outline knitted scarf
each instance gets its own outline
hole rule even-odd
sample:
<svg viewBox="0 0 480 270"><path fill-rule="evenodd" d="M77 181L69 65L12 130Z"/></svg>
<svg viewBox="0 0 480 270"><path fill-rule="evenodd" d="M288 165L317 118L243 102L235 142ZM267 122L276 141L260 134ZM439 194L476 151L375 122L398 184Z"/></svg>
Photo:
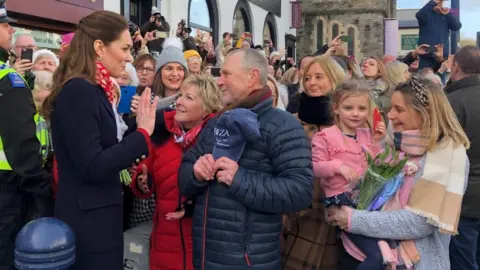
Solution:
<svg viewBox="0 0 480 270"><path fill-rule="evenodd" d="M107 97L110 102L113 103L113 96L114 92L113 88L114 86L111 78L109 73L104 66L100 61L96 61L96 83L104 90Z"/></svg>
<svg viewBox="0 0 480 270"><path fill-rule="evenodd" d="M421 136L420 131L406 131L394 134L390 126L385 142L412 156L410 159L418 162L415 166L419 167L418 161L419 157L425 155L425 160L422 173L413 176L406 173L404 183L391 200L383 207L382 211L391 211L404 208L418 215L426 217L429 223L439 228L442 233L457 234L457 230L465 186L466 168L468 164L466 150L462 145L454 146L452 140L439 140L437 149L427 152L428 138ZM380 240L379 245L385 260L395 266L397 262L396 258L400 258L398 263L409 269L421 258L413 240L401 241L396 250L390 253L387 244Z"/></svg>
<svg viewBox="0 0 480 270"><path fill-rule="evenodd" d="M185 149L191 146L195 141L198 135L202 129L209 119L213 117L216 114L211 114L206 117L200 124L186 131L180 123L174 120L174 117L177 111L170 111L164 113L165 123L167 130L173 134L175 142L181 145Z"/></svg>

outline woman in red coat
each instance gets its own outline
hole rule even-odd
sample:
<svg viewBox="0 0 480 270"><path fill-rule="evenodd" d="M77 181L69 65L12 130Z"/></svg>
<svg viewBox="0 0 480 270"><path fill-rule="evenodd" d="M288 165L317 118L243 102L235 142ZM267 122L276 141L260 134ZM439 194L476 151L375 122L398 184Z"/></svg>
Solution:
<svg viewBox="0 0 480 270"><path fill-rule="evenodd" d="M218 111L222 108L221 93L213 78L203 75L194 75L185 80L180 90L180 94L176 102L176 110L163 112L164 124L159 126L160 120L158 116L155 132L152 136L152 144L150 148L150 156L136 168L138 175L133 177L132 188L135 195L144 198L150 197L152 192L156 192L156 203L154 215L154 224L151 237L150 264L150 270L193 270L192 247L192 220L188 213L193 201L180 196L178 186L178 170L181 163L183 152L194 143L197 136L206 122Z"/></svg>

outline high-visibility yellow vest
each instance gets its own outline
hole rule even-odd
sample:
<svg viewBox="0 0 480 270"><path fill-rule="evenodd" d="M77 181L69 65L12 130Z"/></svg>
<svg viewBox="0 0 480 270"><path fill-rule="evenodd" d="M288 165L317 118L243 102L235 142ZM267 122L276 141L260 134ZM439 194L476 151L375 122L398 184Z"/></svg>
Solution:
<svg viewBox="0 0 480 270"><path fill-rule="evenodd" d="M37 113L34 117L34 119L36 126L36 135L39 141L41 146L39 150L39 154L41 155L44 162L45 162L48 154L49 148L49 137L47 125L45 120ZM7 159L4 151L3 142L0 136L0 170L12 170L12 169ZM0 80L6 76L11 73L17 73L14 69L6 67L5 63L0 61Z"/></svg>

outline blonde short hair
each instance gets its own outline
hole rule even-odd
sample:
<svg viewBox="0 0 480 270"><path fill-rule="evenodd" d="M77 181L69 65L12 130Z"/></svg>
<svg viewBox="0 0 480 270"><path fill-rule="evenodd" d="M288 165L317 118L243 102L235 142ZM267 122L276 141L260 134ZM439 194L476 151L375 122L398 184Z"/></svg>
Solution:
<svg viewBox="0 0 480 270"><path fill-rule="evenodd" d="M297 68L292 67L285 72L279 82L284 85L294 84L298 82L298 79Z"/></svg>
<svg viewBox="0 0 480 270"><path fill-rule="evenodd" d="M386 70L386 78L384 78L385 81L387 85L387 90L391 91L400 83L405 82L405 78L404 73L407 72L409 67L405 64L401 62L395 61L387 64L385 68Z"/></svg>
<svg viewBox="0 0 480 270"><path fill-rule="evenodd" d="M318 56L313 58L311 62L306 66L302 81L304 88L308 95L308 91L305 86L307 74L311 67L316 64L319 64L322 68L332 85L331 92L338 87L346 78L346 74L340 65L334 60L329 56L324 55Z"/></svg>
<svg viewBox="0 0 480 270"><path fill-rule="evenodd" d="M34 90L47 90L51 91L52 90L53 82L53 73L49 71L37 71L33 73L35 74L34 86Z"/></svg>
<svg viewBox="0 0 480 270"><path fill-rule="evenodd" d="M202 75L191 75L185 79L182 86L190 85L196 87L199 95L202 100L203 108L207 113L215 113L223 109L222 96L222 92L218 86L215 80L212 76L208 75L200 74Z"/></svg>
<svg viewBox="0 0 480 270"><path fill-rule="evenodd" d="M269 75L268 77L268 81L270 81L275 87L275 89L269 89L272 91L272 95L274 98L273 103L273 107L276 108L278 103L279 97L280 99L280 95L279 90L280 92L279 86L277 81L273 76Z"/></svg>

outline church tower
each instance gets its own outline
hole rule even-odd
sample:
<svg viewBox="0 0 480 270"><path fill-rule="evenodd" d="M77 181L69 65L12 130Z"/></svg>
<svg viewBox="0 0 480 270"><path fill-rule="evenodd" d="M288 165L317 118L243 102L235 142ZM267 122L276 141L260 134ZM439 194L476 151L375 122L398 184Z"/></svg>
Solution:
<svg viewBox="0 0 480 270"><path fill-rule="evenodd" d="M357 61L361 61L364 57L373 56L383 56L384 48L384 20L387 18L396 18L396 0L302 0L302 8L303 28L298 29L297 36L299 40L297 48L297 53L299 57L306 55L315 53L319 48L328 43L339 34L349 35L349 44L344 46L348 51L348 55L353 55Z"/></svg>

